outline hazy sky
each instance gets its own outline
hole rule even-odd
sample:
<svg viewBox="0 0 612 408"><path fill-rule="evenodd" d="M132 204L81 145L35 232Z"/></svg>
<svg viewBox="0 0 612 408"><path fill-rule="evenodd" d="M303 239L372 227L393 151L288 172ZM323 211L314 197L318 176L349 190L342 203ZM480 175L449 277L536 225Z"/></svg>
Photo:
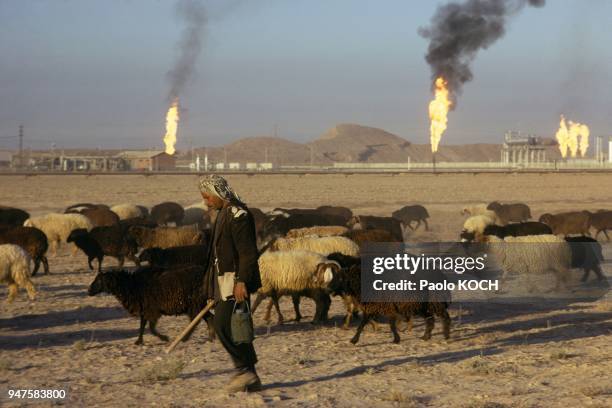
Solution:
<svg viewBox="0 0 612 408"><path fill-rule="evenodd" d="M383 128L416 143L428 143L427 105L430 99L430 70L424 59L428 42L417 34L418 27L426 26L438 5L446 2L393 0L280 0L238 1L207 1L209 15L203 50L197 63L197 74L180 100L186 111L180 124L178 149L188 147L190 138L195 146L224 144L241 137L271 134L276 123L281 137L297 141L309 141L337 123L349 122ZM174 12L174 1L134 0L0 0L0 147L15 147L18 124L25 125L26 146L48 149L53 141L57 147L161 147L169 86L166 75L179 54L176 46L182 27ZM593 135L612 135L612 0L548 0L544 9L527 8L510 22L505 37L478 55L473 65L474 80L466 85L456 110L449 115L449 128L441 143L500 142L505 129L518 129L544 136L554 136L562 112L570 119L588 124Z"/></svg>

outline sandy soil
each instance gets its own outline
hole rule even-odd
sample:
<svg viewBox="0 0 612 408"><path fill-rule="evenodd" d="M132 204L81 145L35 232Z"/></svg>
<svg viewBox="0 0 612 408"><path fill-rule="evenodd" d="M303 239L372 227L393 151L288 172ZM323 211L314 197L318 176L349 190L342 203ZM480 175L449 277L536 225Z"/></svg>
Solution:
<svg viewBox="0 0 612 408"><path fill-rule="evenodd" d="M322 327L309 324L314 309L311 300L302 301L304 321L268 326L262 321L263 310L257 312L255 321L258 335L255 343L260 359L258 370L265 387L260 394L227 396L220 390L230 374L231 362L218 343L210 343L202 326L188 343L182 343L170 357L163 353L164 343L147 333L144 346L134 346L138 324L111 296L87 297L86 288L95 276L86 269L86 259L81 253L73 257L67 247L50 259L51 275L34 277L40 295L35 302L28 301L23 291L12 305L5 304L6 286L0 286L0 405L137 406L416 406L503 407L582 406L605 407L612 405L612 300L609 293L603 298L579 302L562 302L535 305L453 304L451 311L454 324L450 342L443 339L437 324L432 341L419 340L424 328L419 319L412 332L401 332L402 343L392 345L388 326L382 324L377 332L367 329L357 347L349 343L355 328L341 330L343 307L340 299L333 299L330 322ZM612 177L607 175L469 175L327 176L231 176L230 181L248 204L265 209L276 207L312 207L323 204L345 205L362 214L384 215L408 203L422 203L429 209L431 231L414 233L409 240L455 240L463 222L459 212L463 205L494 200L528 202L535 217L547 211L612 208ZM149 205L170 199L186 205L198 201L195 176L77 176L0 177L0 205L18 206L35 214L56 211L76 202L131 203ZM66 389L66 400L43 401L7 400L8 389ZM188 323L185 317L163 317L159 325L160 331L173 337ZM293 316L290 301L284 300L281 306L287 319ZM609 281L612 274L612 264L607 260L603 269ZM606 259L612 258L612 249L606 245Z"/></svg>

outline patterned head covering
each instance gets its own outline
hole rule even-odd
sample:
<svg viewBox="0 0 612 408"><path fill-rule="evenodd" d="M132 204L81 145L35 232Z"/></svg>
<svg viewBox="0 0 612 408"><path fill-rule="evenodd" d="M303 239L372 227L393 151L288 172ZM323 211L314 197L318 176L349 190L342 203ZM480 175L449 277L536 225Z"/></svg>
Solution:
<svg viewBox="0 0 612 408"><path fill-rule="evenodd" d="M235 193L228 183L224 178L216 174L212 174L201 177L199 181L199 187L200 191L212 194L226 201L232 202L243 203L239 196Z"/></svg>

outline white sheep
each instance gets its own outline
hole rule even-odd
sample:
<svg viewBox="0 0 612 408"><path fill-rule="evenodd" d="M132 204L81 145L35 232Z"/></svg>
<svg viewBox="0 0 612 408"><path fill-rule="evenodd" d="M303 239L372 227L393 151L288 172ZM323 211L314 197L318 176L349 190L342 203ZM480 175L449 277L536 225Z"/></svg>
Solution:
<svg viewBox="0 0 612 408"><path fill-rule="evenodd" d="M489 225L495 224L495 220L489 216L481 214L469 217L464 221L463 228L463 232L471 233L475 235L477 238L483 235L485 228Z"/></svg>
<svg viewBox="0 0 612 408"><path fill-rule="evenodd" d="M462 209L461 214L461 215L465 215L470 216L479 215L485 213L490 210L487 209L487 204L482 203L484 204L476 204L471 206L467 206Z"/></svg>
<svg viewBox="0 0 612 408"><path fill-rule="evenodd" d="M67 214L50 213L42 216L31 217L24 222L24 226L29 227L36 227L45 233L50 244L53 255L57 255L57 250L61 242L65 242L72 231L81 228L88 231L92 229L93 225L90 219L84 215L71 213ZM73 256L76 252L76 245L73 249Z"/></svg>
<svg viewBox="0 0 612 408"><path fill-rule="evenodd" d="M312 227L308 227L291 229L285 236L285 238L298 238L308 236L316 236L320 237L337 236L343 235L349 231L348 227L342 226L316 226Z"/></svg>
<svg viewBox="0 0 612 408"><path fill-rule="evenodd" d="M564 239L553 235L528 235L530 236L508 237L501 239L495 236L484 236L482 241L488 243L489 250L493 257L494 261L500 265L503 272L501 278L502 282L508 274L514 272L526 277L530 292L536 288L529 279L533 275L553 272L556 278L555 290L559 289L562 282L565 287L570 277L572 255L570 246Z"/></svg>
<svg viewBox="0 0 612 408"><path fill-rule="evenodd" d="M115 212L119 216L120 220L140 217L147 216L143 212L138 206L131 204L122 204L116 205L111 207L111 211Z"/></svg>
<svg viewBox="0 0 612 408"><path fill-rule="evenodd" d="M13 302L18 292L18 288L25 288L31 301L34 300L36 295L35 289L30 279L31 275L31 257L19 246L11 244L2 244L0 247L0 282L7 284L9 288L8 299L9 303Z"/></svg>
<svg viewBox="0 0 612 408"><path fill-rule="evenodd" d="M494 224L500 225L504 224L494 211L487 209L487 204L478 204L476 205L464 207L460 213L463 215L471 216L475 216L482 215L487 216L494 220Z"/></svg>
<svg viewBox="0 0 612 408"><path fill-rule="evenodd" d="M310 297L315 301L317 310L315 316L314 321L324 320L331 300L325 291L328 284L332 281L334 272L339 270L340 266L337 262L329 260L324 256L311 251L297 250L271 252L267 251L260 256L258 261L262 285L252 308L253 312L265 297L271 296L279 318L279 324L283 321L278 302L279 297L285 295L297 295ZM296 320L300 319L298 297L298 304L294 303L296 314ZM269 322L271 305L266 314L265 320Z"/></svg>
<svg viewBox="0 0 612 408"><path fill-rule="evenodd" d="M339 252L348 256L359 256L360 249L358 245L348 238L339 236L320 237L316 236L306 236L304 237L290 239L284 238L277 238L270 246L270 250L274 251L285 250L305 250L315 252L325 256L335 252Z"/></svg>

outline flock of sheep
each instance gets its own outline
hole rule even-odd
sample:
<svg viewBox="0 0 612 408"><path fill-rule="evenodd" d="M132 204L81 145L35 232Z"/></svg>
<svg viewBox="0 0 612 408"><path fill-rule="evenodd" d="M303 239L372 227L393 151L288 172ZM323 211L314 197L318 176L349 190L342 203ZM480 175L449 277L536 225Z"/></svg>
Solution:
<svg viewBox="0 0 612 408"><path fill-rule="evenodd" d="M199 203L185 208L174 202L164 202L149 209L143 206L124 204L111 207L101 204L82 203L67 207L64 212L32 217L21 209L0 207L0 280L9 286L8 302L12 302L20 288L25 288L31 300L36 293L31 279L43 264L45 274L49 273L48 248L53 255L61 243L72 243L86 255L90 270L97 266L97 274L89 289L89 294L108 293L114 295L129 313L140 318L140 329L137 344L142 344L147 323L152 334L165 341L167 337L157 331L156 324L161 315L186 315L192 320L206 304L202 291L206 250L210 237L210 229L216 214ZM410 205L395 211L388 217L355 215L347 207L323 206L313 209L275 209L266 213L256 208L249 208L255 220L260 252L259 263L262 285L254 300L253 313L265 298L270 298L264 320L269 322L272 306L277 310L279 324L283 320L278 301L281 296L292 296L296 320L300 321L300 297L314 299L316 307L313 323L327 320L332 295L341 296L346 306L345 328L349 325L351 318L361 311L362 318L352 342L356 344L365 325L379 316L387 317L396 343L400 340L396 326L398 318L424 317L426 324L424 339L430 339L436 317L442 320L444 337L450 336L449 302L426 290L415 291L407 302L361 303L361 270L360 253L367 242L403 242L407 230L415 230L423 224L427 231L429 214L422 205ZM603 210L593 213L586 211L542 215L537 222L531 220L531 211L526 204L502 204L495 202L462 209L462 214L468 217L460 234L460 240L485 243L499 259L504 279L508 273L535 274L552 270L559 286L567 282L571 268L584 268L584 281L591 270L603 280L600 264L603 258L600 244L589 235L592 227L596 238L602 231L609 241L607 230L612 228L612 211ZM118 259L119 268L102 268L104 258L109 256ZM548 245L494 245L501 242L544 243ZM137 268L123 269L125 258L136 264ZM210 314L203 318L209 325L209 337L215 337L210 325Z"/></svg>

